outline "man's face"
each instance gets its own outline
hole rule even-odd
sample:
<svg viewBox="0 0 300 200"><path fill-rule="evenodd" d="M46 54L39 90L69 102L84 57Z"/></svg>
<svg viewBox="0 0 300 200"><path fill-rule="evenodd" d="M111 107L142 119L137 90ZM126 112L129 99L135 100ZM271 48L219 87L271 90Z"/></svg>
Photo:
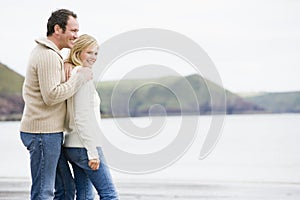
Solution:
<svg viewBox="0 0 300 200"><path fill-rule="evenodd" d="M69 15L69 19L67 23L65 32L64 33L62 29L60 29L60 40L59 49L66 48L72 48L74 44L74 40L78 38L79 25L77 21L74 17L70 16Z"/></svg>

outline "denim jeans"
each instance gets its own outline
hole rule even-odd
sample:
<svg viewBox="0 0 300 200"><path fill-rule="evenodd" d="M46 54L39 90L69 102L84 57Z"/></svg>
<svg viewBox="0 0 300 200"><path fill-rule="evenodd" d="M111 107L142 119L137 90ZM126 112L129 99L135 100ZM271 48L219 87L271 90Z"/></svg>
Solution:
<svg viewBox="0 0 300 200"><path fill-rule="evenodd" d="M30 163L32 184L31 187L31 200L53 200L54 196L54 189L57 165L61 151L61 147L63 139L63 132L55 133L38 133L40 134L20 132L20 136L23 143L28 150L30 154Z"/></svg>
<svg viewBox="0 0 300 200"><path fill-rule="evenodd" d="M75 194L75 183L68 163L66 159L63 150L60 155L60 156L57 167L55 185L55 191L54 196L55 194L54 200L74 200Z"/></svg>
<svg viewBox="0 0 300 200"><path fill-rule="evenodd" d="M72 165L75 180L76 188L76 192L77 200L87 200L91 197L88 197L93 189L92 185L94 186L101 200L118 200L118 195L115 187L108 167L107 167L103 153L100 147L98 148L98 152L100 159L100 165L98 170L92 170L88 165L88 161L87 152L85 148L72 148L64 147L63 150L67 159Z"/></svg>

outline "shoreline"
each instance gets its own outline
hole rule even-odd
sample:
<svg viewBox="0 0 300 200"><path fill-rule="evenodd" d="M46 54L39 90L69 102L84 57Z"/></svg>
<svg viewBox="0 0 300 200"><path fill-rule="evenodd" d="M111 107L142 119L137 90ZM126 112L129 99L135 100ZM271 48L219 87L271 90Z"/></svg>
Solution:
<svg viewBox="0 0 300 200"><path fill-rule="evenodd" d="M299 115L300 113L300 112L273 112L275 113L269 112L246 112L242 113L225 113L226 116L239 116L258 115L266 115L264 116L273 115ZM10 122L19 121L20 123L22 116L22 114L14 114L10 115L0 115L0 122ZM116 116L104 114L101 114L101 118L104 119L124 118L142 118L149 117L148 115L132 116ZM187 116L185 117L194 116L203 117L210 116L214 116L223 115L219 113L217 113L213 115L209 114L201 114L181 115L168 115L168 117L176 117ZM164 117L166 116L158 115L154 115L150 117Z"/></svg>
<svg viewBox="0 0 300 200"><path fill-rule="evenodd" d="M178 200L219 199L241 199L245 200L262 199L270 199L274 200L278 199L293 200L300 199L300 183L266 182L250 182L200 181L181 181L177 180L173 181L153 180L123 180L117 179L115 182L121 200L170 200L174 199ZM29 198L30 184L30 178L21 178L15 177L11 178L7 177L0 177L0 200L23 200Z"/></svg>

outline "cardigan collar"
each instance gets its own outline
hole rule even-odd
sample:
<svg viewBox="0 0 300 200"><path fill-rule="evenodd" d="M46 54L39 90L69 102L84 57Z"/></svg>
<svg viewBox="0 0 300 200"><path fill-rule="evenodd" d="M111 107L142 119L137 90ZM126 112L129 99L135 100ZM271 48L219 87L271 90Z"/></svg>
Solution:
<svg viewBox="0 0 300 200"><path fill-rule="evenodd" d="M63 59L63 56L62 56L60 51L56 45L50 40L47 38L41 38L34 40L40 45L44 46L53 50Z"/></svg>

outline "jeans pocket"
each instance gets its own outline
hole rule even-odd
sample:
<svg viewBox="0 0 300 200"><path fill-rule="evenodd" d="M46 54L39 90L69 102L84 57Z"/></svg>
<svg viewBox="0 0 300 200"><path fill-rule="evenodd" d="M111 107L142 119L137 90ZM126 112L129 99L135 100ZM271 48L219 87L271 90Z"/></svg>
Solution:
<svg viewBox="0 0 300 200"><path fill-rule="evenodd" d="M34 144L36 140L36 134L33 134L21 132L21 139L24 145L27 149L29 151L33 151L35 149L35 145Z"/></svg>
<svg viewBox="0 0 300 200"><path fill-rule="evenodd" d="M88 162L87 152L85 148L78 148L78 156L79 162Z"/></svg>

